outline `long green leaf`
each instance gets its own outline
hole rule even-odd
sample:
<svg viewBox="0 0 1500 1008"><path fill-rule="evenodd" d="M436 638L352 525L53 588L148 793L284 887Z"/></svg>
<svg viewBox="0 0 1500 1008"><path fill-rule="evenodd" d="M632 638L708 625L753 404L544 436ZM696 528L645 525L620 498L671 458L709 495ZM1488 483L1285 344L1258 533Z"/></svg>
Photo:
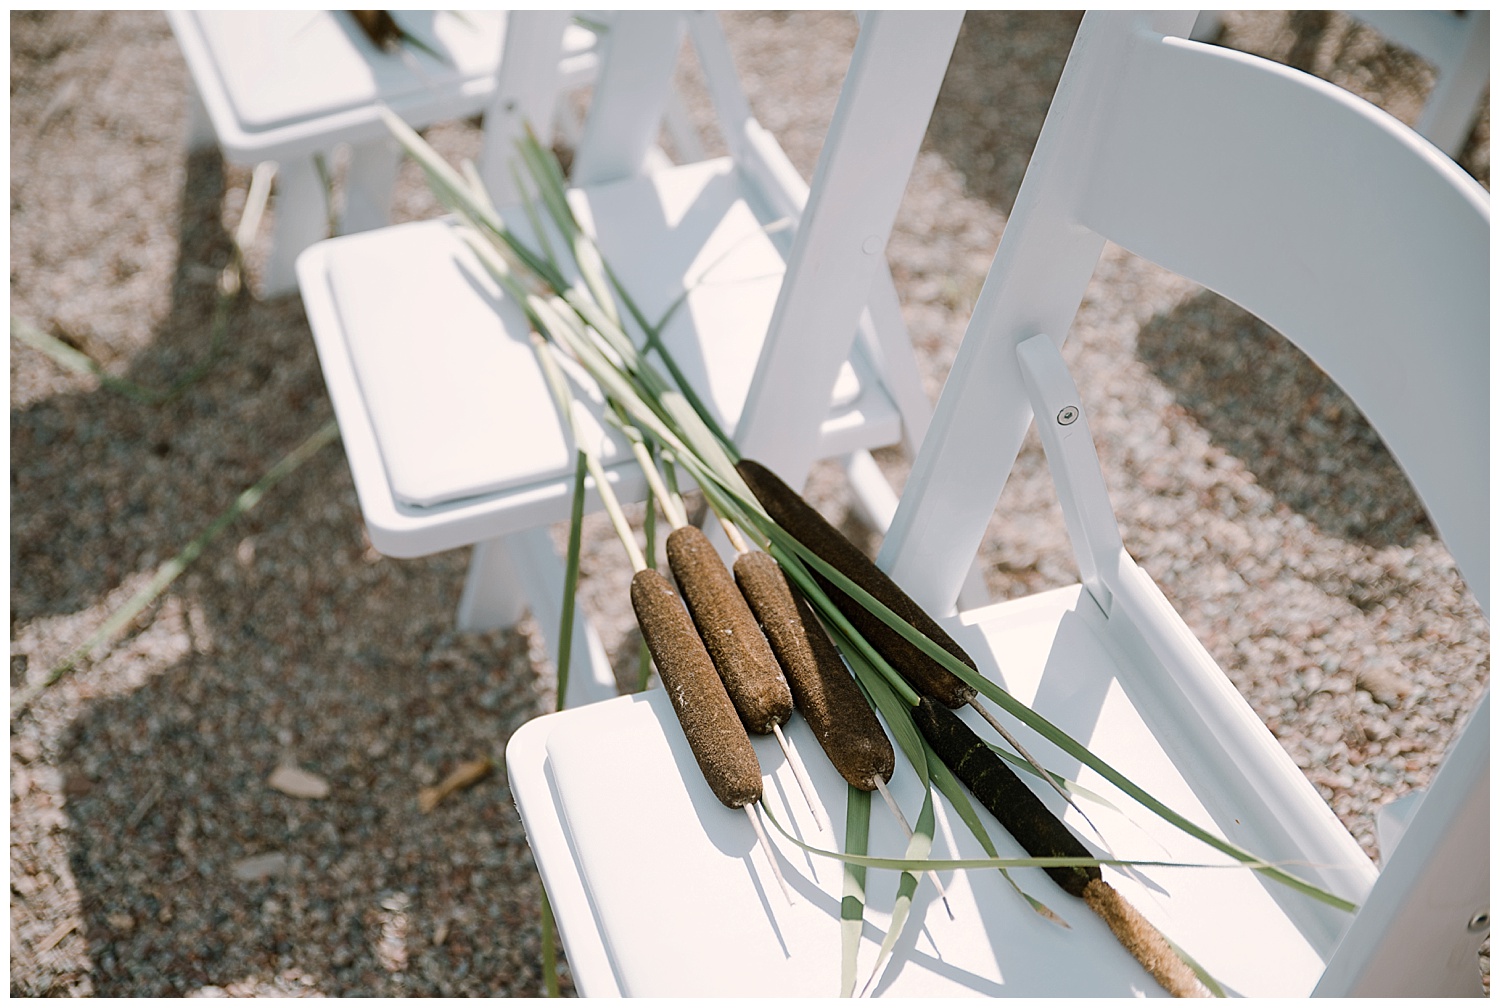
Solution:
<svg viewBox="0 0 1500 1008"><path fill-rule="evenodd" d="M879 950L876 961L864 990L869 991L876 981L902 933L909 918L911 906L919 880L917 874L909 870L904 870L898 884L897 893L892 909L886 935ZM925 793L923 805L918 817L918 821L908 842L905 860L923 860L929 854L932 846L935 823L931 791Z"/></svg>
<svg viewBox="0 0 1500 1008"><path fill-rule="evenodd" d="M780 825L768 809L767 815L782 835L806 852L830 859L869 867L910 872L976 869L1103 867L1143 867L1209 869L1242 871L1247 869L1273 867L1267 863L1246 864L1172 861L1168 860L1051 856L944 858L894 858L855 854L817 847L800 840Z"/></svg>
<svg viewBox="0 0 1500 1008"><path fill-rule="evenodd" d="M524 164L539 190L542 203L567 241L575 264L593 300L610 319L618 324L619 312L613 301L600 252L579 225L568 203L564 177L553 153L542 146L528 124L524 136L516 142Z"/></svg>
<svg viewBox="0 0 1500 1008"><path fill-rule="evenodd" d="M1053 771L1046 771L1056 785L1069 793L1096 803L1112 811L1120 812L1119 807L1102 796ZM1034 776L1040 775L1038 771L1032 764L1001 746L986 742L987 747L1016 768Z"/></svg>
<svg viewBox="0 0 1500 1008"><path fill-rule="evenodd" d="M840 997L853 997L856 985L858 952L862 934L865 900L866 867L846 862L843 866L843 885L840 911L841 953ZM848 794L845 824L845 848L850 854L867 854L871 802L870 793L846 784Z"/></svg>
<svg viewBox="0 0 1500 1008"><path fill-rule="evenodd" d="M561 614L558 643L557 668L557 710L564 709L570 672L572 641L580 566L582 530L587 469L587 461L583 451L578 450L571 494L570 524L566 558L564 593L561 602Z"/></svg>

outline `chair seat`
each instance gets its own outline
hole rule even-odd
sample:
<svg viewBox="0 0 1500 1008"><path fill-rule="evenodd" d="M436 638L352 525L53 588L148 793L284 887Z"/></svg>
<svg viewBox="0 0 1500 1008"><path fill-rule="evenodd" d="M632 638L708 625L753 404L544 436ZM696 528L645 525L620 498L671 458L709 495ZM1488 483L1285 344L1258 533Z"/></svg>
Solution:
<svg viewBox="0 0 1500 1008"><path fill-rule="evenodd" d="M808 855L767 827L798 903L787 906L742 811L722 807L706 786L661 690L541 717L518 729L506 752L511 785L567 946L575 979L584 994L770 996L839 991L841 867L831 859ZM1268 797L1208 785L1194 749L1165 720L1194 717L1179 705L1162 706L1161 670L1131 662L1132 647L1082 588L1075 586L973 611L948 626L988 675L1178 812L1255 852L1272 842L1243 828L1261 817L1243 813ZM1162 991L1087 908L1035 869L1017 869L1014 878L1072 925L1069 931L1037 917L994 870L942 872L952 920L924 877L906 930L876 994L890 996L1163 995ZM1151 867L1103 870L1109 882L1234 995L1307 996L1347 916L1239 867ZM1042 763L1111 803L1078 799L1119 858L1225 865L1228 858L1146 812L1097 776L1022 727L1016 733ZM843 850L846 787L821 753L803 719L794 716L786 731L805 763L833 834L818 833L775 741L754 739L767 784L764 803L775 819L815 848ZM894 899L896 872L871 869L860 961L861 983L875 960ZM1319 826L1346 862L1332 867L1355 893L1368 888L1374 869L1331 815ZM982 849L945 801L938 801L934 858L984 857ZM905 838L877 796L871 809L871 855L901 857ZM923 789L903 759L890 785L909 820L915 821ZM1001 856L1022 856L1019 848L987 812L979 812ZM1098 852L1097 837L1071 808L1063 818ZM1305 797L1284 795L1293 816Z"/></svg>
<svg viewBox="0 0 1500 1008"><path fill-rule="evenodd" d="M481 113L491 92L506 22L504 11L393 11L402 27L442 56L441 60L412 46L402 55L381 52L345 17L330 11L180 11L168 13L223 148L232 161L248 162L307 153L326 148L332 140L358 140L379 136L384 129L373 110L382 101L418 127L440 118L456 118ZM564 45L575 61L592 52L594 33L576 25L570 26Z"/></svg>
<svg viewBox="0 0 1500 1008"><path fill-rule="evenodd" d="M316 243L298 261L299 282L372 540L388 556L419 556L565 518L575 455L534 357L520 309L503 296L448 220L397 226ZM785 268L783 255L744 196L731 161L723 159L670 168L646 176L573 192L573 208L648 319L659 319L686 289L688 296L662 332L663 341L724 429L733 430L747 395ZM827 456L896 442L901 432L899 413L858 347L838 377L820 446ZM640 494L639 477L624 445L597 419L602 458L627 494ZM598 418L603 408L596 389L584 379L576 389ZM691 250L678 258L634 253L639 248ZM443 304L444 328L432 331L431 305ZM522 234L525 217L518 208L502 215ZM494 450L497 431L510 438L503 452ZM504 374L507 397L492 395Z"/></svg>

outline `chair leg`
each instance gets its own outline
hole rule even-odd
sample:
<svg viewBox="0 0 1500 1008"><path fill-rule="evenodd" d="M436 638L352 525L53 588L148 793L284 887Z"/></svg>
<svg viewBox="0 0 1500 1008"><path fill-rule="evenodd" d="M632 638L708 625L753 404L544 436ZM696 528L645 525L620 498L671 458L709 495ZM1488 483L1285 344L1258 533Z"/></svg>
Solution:
<svg viewBox="0 0 1500 1008"><path fill-rule="evenodd" d="M520 583L520 576L507 539L501 538L478 543L473 548L457 617L458 629L469 632L480 632L492 629L507 629L514 626L524 615L527 601Z"/></svg>
<svg viewBox="0 0 1500 1008"><path fill-rule="evenodd" d="M902 316L899 297L888 268L881 268L872 281L866 312L861 316L860 337L874 359L888 393L893 397L903 421L903 445L913 459L927 432L933 409L922 385L920 367ZM860 451L843 459L857 514L869 525L883 534L890 528L899 499L868 451ZM961 611L976 608L991 602L982 571L976 562L969 570L959 594L958 604Z"/></svg>
<svg viewBox="0 0 1500 1008"><path fill-rule="evenodd" d="M393 138L383 138L351 146L349 164L345 180L345 200L339 228L341 235L375 229L389 223L392 194L401 163L401 148Z"/></svg>
<svg viewBox="0 0 1500 1008"><path fill-rule="evenodd" d="M459 629L471 631L513 627L529 606L540 631L548 655L559 655L562 598L565 579L563 563L557 555L546 528L536 528L478 544L474 548L458 615ZM571 640L569 678L564 700L568 708L617 696L617 687L606 649L582 612L576 610Z"/></svg>
<svg viewBox="0 0 1500 1008"><path fill-rule="evenodd" d="M295 263L298 255L310 245L328 236L328 204L324 184L313 158L293 159L278 165L272 246L268 259L264 284L266 297L272 297L296 291Z"/></svg>

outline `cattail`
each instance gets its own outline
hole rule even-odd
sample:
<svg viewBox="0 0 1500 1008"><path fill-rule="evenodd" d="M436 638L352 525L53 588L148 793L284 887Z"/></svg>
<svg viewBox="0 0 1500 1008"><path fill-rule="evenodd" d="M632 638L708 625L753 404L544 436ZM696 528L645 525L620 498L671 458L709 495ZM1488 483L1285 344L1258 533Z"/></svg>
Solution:
<svg viewBox="0 0 1500 1008"><path fill-rule="evenodd" d="M807 548L963 663L977 671L977 666L962 648L887 575L773 472L748 458L736 464L737 471L773 520ZM834 604L876 650L918 690L954 709L973 700L976 691L815 570L814 576Z"/></svg>
<svg viewBox="0 0 1500 1008"><path fill-rule="evenodd" d="M651 568L639 567L631 580L631 599L641 631L691 749L709 787L724 806L744 810L788 904L795 901L779 867L774 850L752 807L761 800L763 791L758 758L720 678L680 598L665 577Z"/></svg>
<svg viewBox="0 0 1500 1008"><path fill-rule="evenodd" d="M645 567L634 574L629 591L640 629L696 760L714 794L727 807L738 808L759 800L763 791L759 761L720 678L679 596L663 574Z"/></svg>
<svg viewBox="0 0 1500 1008"><path fill-rule="evenodd" d="M783 670L730 573L706 535L694 525L684 525L671 531L666 546L668 561L698 633L748 731L766 735L790 717L794 701Z"/></svg>
<svg viewBox="0 0 1500 1008"><path fill-rule="evenodd" d="M888 781L895 767L894 751L876 716L807 602L792 589L779 565L766 552L752 551L741 554L734 563L735 580L754 613L786 675L795 703L834 766L849 784L866 791L876 790L878 781Z"/></svg>
<svg viewBox="0 0 1500 1008"><path fill-rule="evenodd" d="M387 52L394 51L404 38L405 33L396 22L388 10L356 10L348 12L364 34L377 48Z"/></svg>

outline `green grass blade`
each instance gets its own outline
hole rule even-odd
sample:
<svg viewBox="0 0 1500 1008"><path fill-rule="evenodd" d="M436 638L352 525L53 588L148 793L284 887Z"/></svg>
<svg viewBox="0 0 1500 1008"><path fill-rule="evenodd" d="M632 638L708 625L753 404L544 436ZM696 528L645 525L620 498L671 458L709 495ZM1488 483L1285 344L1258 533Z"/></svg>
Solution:
<svg viewBox="0 0 1500 1008"><path fill-rule="evenodd" d="M874 985L909 919L911 906L919 879L918 874L908 870L902 873L885 938L883 940L874 966L864 988L867 993ZM905 856L906 860L923 860L931 850L935 825L932 797L929 789L926 794L918 819L908 843Z"/></svg>
<svg viewBox="0 0 1500 1008"><path fill-rule="evenodd" d="M667 369L679 391L689 400L726 452L737 456L737 451L732 440L718 424L711 412L698 396L695 390L660 337L662 331L680 306L686 302L688 291L684 292L655 323L649 321L606 262L605 268L616 291L637 324L646 335L646 351L654 351Z"/></svg>
<svg viewBox="0 0 1500 1008"><path fill-rule="evenodd" d="M516 190L520 197L520 204L531 228L540 251L540 255L550 262L555 264L556 256L541 217L536 208L535 202L530 196L525 186L525 182L513 161L509 166Z"/></svg>
<svg viewBox="0 0 1500 1008"><path fill-rule="evenodd" d="M555 936L556 932L555 920L547 893L544 886L541 890L541 918L542 968L544 989L548 997L561 998L561 992L557 974L557 960Z"/></svg>
<svg viewBox="0 0 1500 1008"><path fill-rule="evenodd" d="M1172 950L1193 972L1214 998L1227 998L1228 994L1220 983L1200 964L1167 936L1163 934L1162 938Z"/></svg>
<svg viewBox="0 0 1500 1008"><path fill-rule="evenodd" d="M843 866L843 884L840 910L841 956L840 997L854 997L857 978L857 958L862 933L865 896L866 867L846 862ZM868 853L868 842L871 800L870 793L846 784L848 796L845 825L845 848L848 853L861 855Z"/></svg>
<svg viewBox="0 0 1500 1008"><path fill-rule="evenodd" d="M577 454L571 497L570 523L566 557L565 574L558 643L557 668L557 710L564 709L570 671L572 639L575 616L577 587L580 573L581 543L587 469L587 459L580 449Z"/></svg>
<svg viewBox="0 0 1500 1008"><path fill-rule="evenodd" d="M862 855L817 847L799 839L783 827L767 809L767 815L780 833L796 846L808 853L833 860L875 868L917 873L927 871L1026 868L1123 867L1181 868L1228 871L1237 871L1270 866L1262 862L1258 864L1191 862L1151 859L1142 859L1048 856L935 858L896 858Z"/></svg>
<svg viewBox="0 0 1500 1008"><path fill-rule="evenodd" d="M1053 771L1046 771L1056 785L1071 794L1095 803L1117 813L1121 812L1118 806L1104 797ZM986 742L990 749L1013 766L1035 776L1039 775L1039 771L1032 764L1001 746Z"/></svg>
<svg viewBox="0 0 1500 1008"><path fill-rule="evenodd" d="M559 411L567 418L574 442L595 485L618 537L630 558L633 570L640 570L645 566L645 562L624 514L608 483L608 479L596 455L586 444L575 412L583 408L573 397L559 366L552 356L556 351L554 345L533 333L533 344L537 359Z"/></svg>
<svg viewBox="0 0 1500 1008"><path fill-rule="evenodd" d="M600 252L578 223L567 200L566 183L554 154L542 146L528 124L524 136L516 142L526 169L539 191L541 202L568 243L575 265L594 301L605 314L618 326L619 312L614 303Z"/></svg>

